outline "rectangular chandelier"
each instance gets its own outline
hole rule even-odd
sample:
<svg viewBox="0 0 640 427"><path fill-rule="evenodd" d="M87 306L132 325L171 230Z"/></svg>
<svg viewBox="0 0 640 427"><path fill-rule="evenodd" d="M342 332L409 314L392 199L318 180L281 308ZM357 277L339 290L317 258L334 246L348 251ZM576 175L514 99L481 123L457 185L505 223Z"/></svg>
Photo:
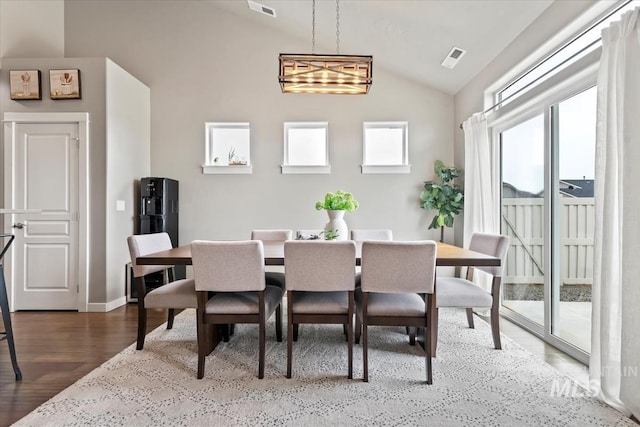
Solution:
<svg viewBox="0 0 640 427"><path fill-rule="evenodd" d="M279 81L283 93L347 94L367 94L372 83L372 56L348 55L287 54L279 54L279 60L280 66Z"/></svg>

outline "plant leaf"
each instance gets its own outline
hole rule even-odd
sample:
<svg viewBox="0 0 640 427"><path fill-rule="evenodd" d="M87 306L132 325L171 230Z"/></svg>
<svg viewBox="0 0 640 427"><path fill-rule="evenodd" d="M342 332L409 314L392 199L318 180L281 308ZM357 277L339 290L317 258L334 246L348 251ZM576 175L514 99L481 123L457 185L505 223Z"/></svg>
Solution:
<svg viewBox="0 0 640 427"><path fill-rule="evenodd" d="M429 228L452 227L454 220L454 216L460 213L464 206L464 194L460 186L453 183L453 180L458 177L461 171L460 169L446 166L441 160L434 161L434 171L438 179L437 181L432 180L424 181L423 189L420 194L420 207L424 209L437 211L437 215L431 221Z"/></svg>

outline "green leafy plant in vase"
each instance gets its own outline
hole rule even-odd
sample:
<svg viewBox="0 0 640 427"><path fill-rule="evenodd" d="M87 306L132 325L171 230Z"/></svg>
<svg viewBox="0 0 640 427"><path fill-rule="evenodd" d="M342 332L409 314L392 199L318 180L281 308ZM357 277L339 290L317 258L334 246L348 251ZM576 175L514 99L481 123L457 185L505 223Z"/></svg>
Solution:
<svg viewBox="0 0 640 427"><path fill-rule="evenodd" d="M324 200L318 201L315 206L316 210L326 210L330 219L325 226L324 233L326 240L348 240L348 228L344 218L344 213L354 211L359 207L359 203L354 199L351 193L339 190L332 193L330 192L326 194Z"/></svg>
<svg viewBox="0 0 640 427"><path fill-rule="evenodd" d="M351 193L339 190L333 193L330 192L326 194L324 200L317 202L315 206L316 210L342 210L346 211L351 212L355 210L359 207L359 203L354 199Z"/></svg>
<svg viewBox="0 0 640 427"><path fill-rule="evenodd" d="M464 206L464 195L462 189L453 180L461 174L462 170L454 167L447 166L440 160L434 161L434 171L438 179L424 182L424 190L420 193L421 208L428 210L432 210L437 211L428 228L430 229L441 228L441 234L440 240L442 243L444 236L444 227L453 227L454 217L462 211Z"/></svg>

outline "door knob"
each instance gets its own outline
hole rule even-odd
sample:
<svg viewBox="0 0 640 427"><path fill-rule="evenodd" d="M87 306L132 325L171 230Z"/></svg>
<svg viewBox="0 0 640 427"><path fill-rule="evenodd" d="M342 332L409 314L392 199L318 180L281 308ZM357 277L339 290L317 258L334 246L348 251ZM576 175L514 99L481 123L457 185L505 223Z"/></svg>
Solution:
<svg viewBox="0 0 640 427"><path fill-rule="evenodd" d="M23 229L26 225L27 224L21 223L16 223L11 227L19 229Z"/></svg>

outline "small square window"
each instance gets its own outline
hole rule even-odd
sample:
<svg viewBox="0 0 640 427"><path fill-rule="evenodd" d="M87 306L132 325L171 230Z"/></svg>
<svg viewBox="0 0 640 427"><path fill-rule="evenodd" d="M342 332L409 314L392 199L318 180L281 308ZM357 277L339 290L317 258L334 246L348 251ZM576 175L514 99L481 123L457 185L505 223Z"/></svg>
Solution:
<svg viewBox="0 0 640 427"><path fill-rule="evenodd" d="M305 174L330 173L330 167L328 157L328 122L284 122L284 162L282 166L282 174Z"/></svg>
<svg viewBox="0 0 640 427"><path fill-rule="evenodd" d="M408 122L363 122L363 156L362 173L410 173L410 166L408 162Z"/></svg>
<svg viewBox="0 0 640 427"><path fill-rule="evenodd" d="M205 174L212 173L251 173L250 156L250 124L245 122L235 123L221 123L207 122L205 125L205 163L202 167Z"/></svg>

